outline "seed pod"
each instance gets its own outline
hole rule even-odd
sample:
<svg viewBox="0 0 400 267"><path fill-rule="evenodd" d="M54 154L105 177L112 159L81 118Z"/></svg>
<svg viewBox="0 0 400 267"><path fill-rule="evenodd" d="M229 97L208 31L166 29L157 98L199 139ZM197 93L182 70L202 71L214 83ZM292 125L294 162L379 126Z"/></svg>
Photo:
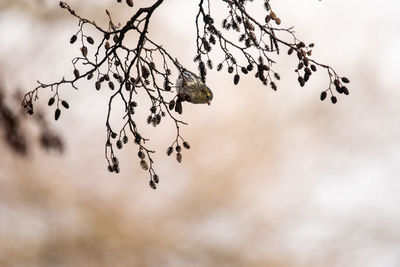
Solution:
<svg viewBox="0 0 400 267"><path fill-rule="evenodd" d="M101 84L98 80L95 84L95 86L96 90L100 90L101 86Z"/></svg>
<svg viewBox="0 0 400 267"><path fill-rule="evenodd" d="M342 77L341 79L343 83L349 83L350 82L348 78L346 77Z"/></svg>
<svg viewBox="0 0 400 267"><path fill-rule="evenodd" d="M167 155L170 156L173 152L173 147L168 147L167 151Z"/></svg>
<svg viewBox="0 0 400 267"><path fill-rule="evenodd" d="M123 147L122 142L121 139L120 141L119 139L116 143L116 145L118 149L122 149L122 145Z"/></svg>
<svg viewBox="0 0 400 267"><path fill-rule="evenodd" d="M209 42L214 45L216 44L216 40L214 36L215 35L211 35L209 39Z"/></svg>
<svg viewBox="0 0 400 267"><path fill-rule="evenodd" d="M250 64L245 68L249 71L252 71L253 70L253 66L254 65Z"/></svg>
<svg viewBox="0 0 400 267"><path fill-rule="evenodd" d="M222 62L221 64L220 62L217 66L217 71L218 71L222 70L223 66Z"/></svg>
<svg viewBox="0 0 400 267"><path fill-rule="evenodd" d="M131 0L126 0L127 5L131 7L133 7L133 1Z"/></svg>
<svg viewBox="0 0 400 267"><path fill-rule="evenodd" d="M270 83L271 88L275 91L277 90L277 87L275 83L273 82Z"/></svg>
<svg viewBox="0 0 400 267"><path fill-rule="evenodd" d="M305 73L304 76L304 82L307 82L309 80L310 76L308 73Z"/></svg>
<svg viewBox="0 0 400 267"><path fill-rule="evenodd" d="M175 108L175 110L178 114L182 114L182 105L180 100L176 101Z"/></svg>
<svg viewBox="0 0 400 267"><path fill-rule="evenodd" d="M69 109L69 105L67 101L63 100L64 101L61 101L62 106L67 109Z"/></svg>
<svg viewBox="0 0 400 267"><path fill-rule="evenodd" d="M301 62L300 62L297 67L297 70L299 70L303 68L304 66L305 65Z"/></svg>
<svg viewBox="0 0 400 267"><path fill-rule="evenodd" d="M209 58L207 61L207 65L209 69L212 69L213 68L213 64L211 60Z"/></svg>
<svg viewBox="0 0 400 267"><path fill-rule="evenodd" d="M336 86L335 88L338 93L341 94L343 93L342 88L341 86Z"/></svg>
<svg viewBox="0 0 400 267"><path fill-rule="evenodd" d="M300 61L303 57L303 55L300 50L299 52L298 50L297 55L297 56Z"/></svg>
<svg viewBox="0 0 400 267"><path fill-rule="evenodd" d="M155 183L159 183L159 176L156 174L154 174L153 179Z"/></svg>
<svg viewBox="0 0 400 267"><path fill-rule="evenodd" d="M184 143L183 141L183 147L186 149L190 149L190 147L189 143L185 141Z"/></svg>
<svg viewBox="0 0 400 267"><path fill-rule="evenodd" d="M334 96L331 97L331 101L333 104L337 103L337 98Z"/></svg>
<svg viewBox="0 0 400 267"><path fill-rule="evenodd" d="M114 163L113 168L114 172L119 173L120 171L119 165L115 164Z"/></svg>
<svg viewBox="0 0 400 267"><path fill-rule="evenodd" d="M140 162L140 166L143 168L141 169L148 170L148 165L146 161L145 160L141 160Z"/></svg>
<svg viewBox="0 0 400 267"><path fill-rule="evenodd" d="M301 87L303 87L305 84L304 78L301 76L299 76L298 79L298 81Z"/></svg>
<svg viewBox="0 0 400 267"><path fill-rule="evenodd" d="M77 39L77 37L78 36L74 35L70 38L70 44L76 43L75 42Z"/></svg>
<svg viewBox="0 0 400 267"><path fill-rule="evenodd" d="M276 18L275 22L276 22L277 25L280 25L281 23L281 19L280 18Z"/></svg>
<svg viewBox="0 0 400 267"><path fill-rule="evenodd" d="M55 112L55 120L58 120L60 116L61 112L61 111L58 107Z"/></svg>
<svg viewBox="0 0 400 267"><path fill-rule="evenodd" d="M228 73L232 73L234 70L233 66L229 66L228 69Z"/></svg>
<svg viewBox="0 0 400 267"><path fill-rule="evenodd" d="M270 14L269 16L268 14L265 18L265 22L268 23L270 22L271 18Z"/></svg>
<svg viewBox="0 0 400 267"><path fill-rule="evenodd" d="M175 148L177 152L181 152L181 146L177 145L176 148Z"/></svg>
<svg viewBox="0 0 400 267"><path fill-rule="evenodd" d="M114 140L117 136L118 135L114 132L111 132L111 136Z"/></svg>
<svg viewBox="0 0 400 267"><path fill-rule="evenodd" d="M74 71L73 72L76 79L79 78L80 74L78 69L74 69Z"/></svg>
<svg viewBox="0 0 400 267"><path fill-rule="evenodd" d="M87 42L92 45L94 44L94 41L92 37L88 36L87 38Z"/></svg>
<svg viewBox="0 0 400 267"><path fill-rule="evenodd" d="M342 89L342 91L345 95L349 95L349 91L346 86L344 86L340 89Z"/></svg>
<svg viewBox="0 0 400 267"><path fill-rule="evenodd" d="M53 97L49 99L48 104L50 106L54 104L55 100Z"/></svg>
<svg viewBox="0 0 400 267"><path fill-rule="evenodd" d="M248 72L248 71L245 67L241 67L241 69L242 73L247 74Z"/></svg>
<svg viewBox="0 0 400 267"><path fill-rule="evenodd" d="M124 144L128 143L128 137L126 135L122 138L124 139L122 140Z"/></svg>
<svg viewBox="0 0 400 267"><path fill-rule="evenodd" d="M152 189L156 189L156 185L154 181L152 180L150 180L149 184Z"/></svg>
<svg viewBox="0 0 400 267"><path fill-rule="evenodd" d="M104 45L106 50L108 50L110 47L110 45L108 41L104 43L106 44Z"/></svg>
<svg viewBox="0 0 400 267"><path fill-rule="evenodd" d="M320 99L322 101L324 101L325 100L327 96L327 92L326 91L322 91L324 92L321 92Z"/></svg>
<svg viewBox="0 0 400 267"><path fill-rule="evenodd" d="M83 46L81 49L82 54L84 57L88 57L87 56L88 51L86 46Z"/></svg>
<svg viewBox="0 0 400 267"><path fill-rule="evenodd" d="M91 80L93 77L93 73L89 73L87 77L87 80Z"/></svg>
<svg viewBox="0 0 400 267"><path fill-rule="evenodd" d="M278 73L274 73L274 77L278 80L280 80L280 75Z"/></svg>
<svg viewBox="0 0 400 267"><path fill-rule="evenodd" d="M310 67L311 67L311 70L315 72L317 70L316 66L312 64Z"/></svg>
<svg viewBox="0 0 400 267"><path fill-rule="evenodd" d="M234 84L237 85L239 83L240 77L237 73L234 77Z"/></svg>
<svg viewBox="0 0 400 267"><path fill-rule="evenodd" d="M272 11L270 13L271 19L276 20L277 18L276 14Z"/></svg>
<svg viewBox="0 0 400 267"><path fill-rule="evenodd" d="M110 164L107 168L109 172L113 172L113 168Z"/></svg>
<svg viewBox="0 0 400 267"><path fill-rule="evenodd" d="M138 155L139 158L143 160L144 158L145 160L145 155L142 150L139 150Z"/></svg>
<svg viewBox="0 0 400 267"><path fill-rule="evenodd" d="M181 163L182 159L182 154L181 153L177 153L176 156L177 161L180 163Z"/></svg>
<svg viewBox="0 0 400 267"><path fill-rule="evenodd" d="M312 73L311 71L308 67L306 68L305 69L305 73L309 75L313 74Z"/></svg>
<svg viewBox="0 0 400 267"><path fill-rule="evenodd" d="M340 87L340 81L337 79L335 79L334 82L335 87Z"/></svg>
<svg viewBox="0 0 400 267"><path fill-rule="evenodd" d="M291 47L288 51L288 55L291 55L293 53L294 49Z"/></svg>
<svg viewBox="0 0 400 267"><path fill-rule="evenodd" d="M111 90L114 90L115 88L114 84L111 80L110 82L109 80L108 85Z"/></svg>
<svg viewBox="0 0 400 267"><path fill-rule="evenodd" d="M175 105L175 101L173 100L172 99L169 103L169 110L172 110L173 109Z"/></svg>
<svg viewBox="0 0 400 267"><path fill-rule="evenodd" d="M128 81L126 81L125 86L126 91L130 91L132 87L130 82Z"/></svg>

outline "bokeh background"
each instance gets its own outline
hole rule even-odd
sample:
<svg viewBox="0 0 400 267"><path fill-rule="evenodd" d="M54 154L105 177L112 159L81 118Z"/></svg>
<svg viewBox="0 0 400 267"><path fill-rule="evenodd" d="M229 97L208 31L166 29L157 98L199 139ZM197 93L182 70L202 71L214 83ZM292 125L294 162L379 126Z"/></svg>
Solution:
<svg viewBox="0 0 400 267"><path fill-rule="evenodd" d="M308 42L315 42L314 57L329 64L341 74L351 78L349 97L340 97L336 105L319 101L319 93L328 86L325 73L319 72L303 89L298 86L294 69L297 63L283 54L277 67L282 78L275 93L250 77L242 78L238 86L233 85L232 76L226 73L208 72L208 85L213 89L215 98L211 106L185 105L182 119L190 123L181 131L193 148L184 152L182 164L166 156L165 150L174 136L174 125L164 120L160 129L145 126L152 140L150 145L158 151L154 158L161 181L156 192L148 186L148 174L139 167L136 147L132 144L119 151L121 173L117 175L107 172L104 151L107 92L97 93L92 84L82 84L80 92L66 88L62 93L72 106L56 123L52 121L54 111L45 106L49 94L43 90L39 103L52 128L63 137L66 148L63 154L33 149L26 158L16 154L0 140L0 266L312 266L393 267L400 266L400 110L400 77L399 72L400 22L398 1L344 1L285 0L270 2L284 25L295 27L298 37ZM79 51L69 44L69 38L77 29L77 21L60 9L56 0L0 0L0 78L10 95L18 88L25 91L33 89L36 80L52 81L72 72L71 60ZM166 2L156 11L149 33L185 65L197 69L192 60L195 52L194 15L196 11L196 1L175 0ZM69 0L69 4L82 15L106 23L104 8L111 10L115 20L123 23L134 10L114 1L85 1ZM224 9L215 4L215 14L222 14ZM149 1L135 1L138 7ZM261 16L262 9L253 9Z"/></svg>

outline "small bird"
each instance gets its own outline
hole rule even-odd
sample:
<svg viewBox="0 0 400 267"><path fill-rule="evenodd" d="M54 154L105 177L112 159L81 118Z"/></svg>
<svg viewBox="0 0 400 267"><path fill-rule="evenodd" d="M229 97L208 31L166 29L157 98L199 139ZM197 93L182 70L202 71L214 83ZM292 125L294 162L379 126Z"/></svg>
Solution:
<svg viewBox="0 0 400 267"><path fill-rule="evenodd" d="M210 88L195 74L185 69L182 69L180 74L176 82L177 93L178 95L178 100L183 101L187 101L191 103L198 104L203 104L207 103L209 106L213 98L213 94Z"/></svg>

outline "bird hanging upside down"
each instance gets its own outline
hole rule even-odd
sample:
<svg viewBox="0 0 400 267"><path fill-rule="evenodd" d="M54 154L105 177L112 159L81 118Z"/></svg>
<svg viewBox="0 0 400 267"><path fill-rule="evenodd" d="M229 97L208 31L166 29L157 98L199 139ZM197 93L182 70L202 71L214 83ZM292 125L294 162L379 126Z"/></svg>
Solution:
<svg viewBox="0 0 400 267"><path fill-rule="evenodd" d="M207 103L209 106L213 98L213 94L210 88L206 86L204 82L195 74L185 69L183 69L180 74L176 82L176 84L178 99L179 102L185 101L196 104L202 104Z"/></svg>

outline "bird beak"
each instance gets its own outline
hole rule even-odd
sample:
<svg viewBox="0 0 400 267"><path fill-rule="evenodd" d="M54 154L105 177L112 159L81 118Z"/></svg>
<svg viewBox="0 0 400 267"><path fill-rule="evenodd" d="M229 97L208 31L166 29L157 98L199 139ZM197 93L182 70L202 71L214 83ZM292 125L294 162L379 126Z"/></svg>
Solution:
<svg viewBox="0 0 400 267"><path fill-rule="evenodd" d="M210 101L207 101L207 104L210 105Z"/></svg>

